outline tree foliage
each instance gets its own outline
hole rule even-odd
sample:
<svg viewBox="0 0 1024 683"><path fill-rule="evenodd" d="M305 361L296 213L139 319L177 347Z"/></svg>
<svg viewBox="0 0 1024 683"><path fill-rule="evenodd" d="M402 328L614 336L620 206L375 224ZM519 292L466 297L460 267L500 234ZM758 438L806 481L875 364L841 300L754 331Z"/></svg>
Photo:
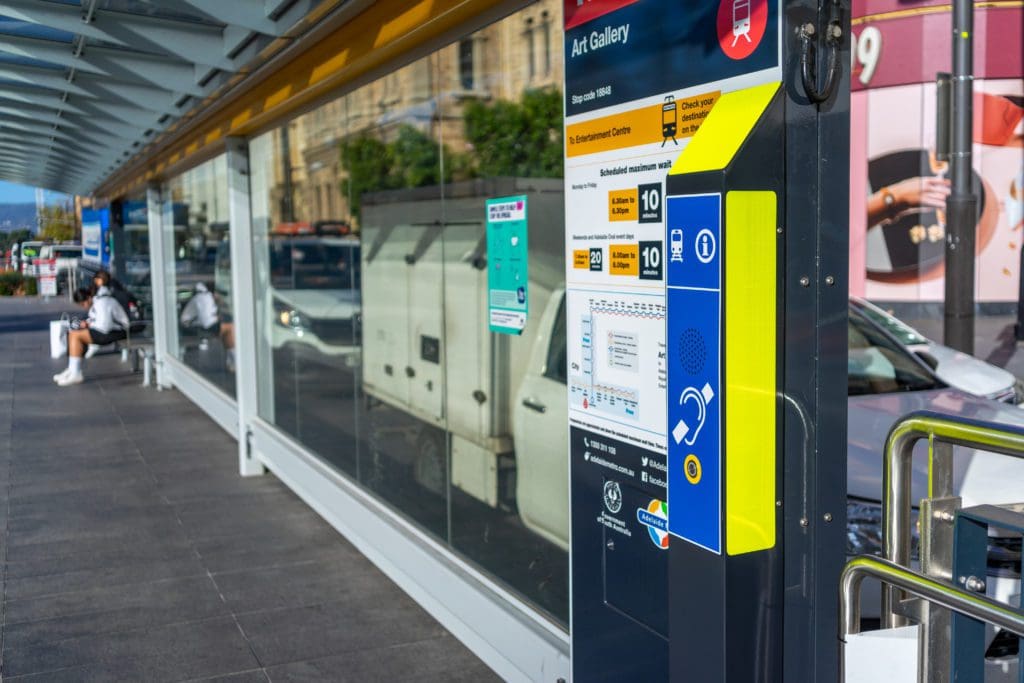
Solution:
<svg viewBox="0 0 1024 683"><path fill-rule="evenodd" d="M489 103L474 101L466 105L463 116L467 140L471 144L476 174L483 177L504 176L527 177L562 177L563 151L563 120L562 95L557 89L526 91L520 102L500 101Z"/></svg>
<svg viewBox="0 0 1024 683"><path fill-rule="evenodd" d="M343 195L349 198L351 214L358 219L363 193L382 190L431 186L456 179L463 180L479 177L513 176L518 177L563 177L563 105L561 92L553 89L527 91L519 102L471 100L463 107L463 123L467 148L465 152L454 152L417 128L406 124L399 127L390 141L384 142L376 132L365 132L347 139L340 147L341 164L346 174L341 187Z"/></svg>
<svg viewBox="0 0 1024 683"><path fill-rule="evenodd" d="M70 241L76 239L80 232L76 215L70 208L59 205L42 206L39 213L40 219L39 239L57 242Z"/></svg>
<svg viewBox="0 0 1024 683"><path fill-rule="evenodd" d="M362 195L366 192L390 188L389 176L392 163L390 151L387 145L369 134L362 134L345 140L341 148L341 163L347 174L342 183L342 194L349 198L351 215L359 217Z"/></svg>

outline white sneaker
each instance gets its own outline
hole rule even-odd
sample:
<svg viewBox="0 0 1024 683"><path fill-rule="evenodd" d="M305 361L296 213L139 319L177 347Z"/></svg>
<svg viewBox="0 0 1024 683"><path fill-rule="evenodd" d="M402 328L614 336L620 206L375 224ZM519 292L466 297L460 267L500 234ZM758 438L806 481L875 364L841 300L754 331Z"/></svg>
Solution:
<svg viewBox="0 0 1024 683"><path fill-rule="evenodd" d="M86 353L84 354L84 358L91 358L97 354L100 350L100 346L96 344L89 344Z"/></svg>
<svg viewBox="0 0 1024 683"><path fill-rule="evenodd" d="M57 381L58 386L64 387L73 385L80 384L84 381L84 375L80 372L71 372Z"/></svg>
<svg viewBox="0 0 1024 683"><path fill-rule="evenodd" d="M70 373L70 368L66 368L61 372L53 375L53 380L55 383L58 382Z"/></svg>

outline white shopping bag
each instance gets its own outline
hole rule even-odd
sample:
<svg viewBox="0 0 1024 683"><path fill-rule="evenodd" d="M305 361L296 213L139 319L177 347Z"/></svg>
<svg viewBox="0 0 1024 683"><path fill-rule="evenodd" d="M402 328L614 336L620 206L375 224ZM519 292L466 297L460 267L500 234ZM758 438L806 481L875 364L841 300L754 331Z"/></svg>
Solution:
<svg viewBox="0 0 1024 683"><path fill-rule="evenodd" d="M859 634L847 636L847 644L845 650L845 682L850 683L876 683L883 681L894 683L916 683L918 679L918 646L919 626L912 625L898 628L870 631Z"/></svg>
<svg viewBox="0 0 1024 683"><path fill-rule="evenodd" d="M67 338L69 327L69 321L65 319L50 321L50 342L51 358L58 359L67 354Z"/></svg>

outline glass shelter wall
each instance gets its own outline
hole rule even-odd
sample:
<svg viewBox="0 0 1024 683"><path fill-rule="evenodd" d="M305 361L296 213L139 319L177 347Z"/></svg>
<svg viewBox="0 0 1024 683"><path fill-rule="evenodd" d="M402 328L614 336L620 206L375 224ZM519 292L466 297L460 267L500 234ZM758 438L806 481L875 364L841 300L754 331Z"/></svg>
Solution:
<svg viewBox="0 0 1024 683"><path fill-rule="evenodd" d="M225 393L235 397L234 332L232 318L231 266L229 240L230 227L229 219L226 157L222 155L169 181L164 188L163 229L171 237L164 242L173 249L174 267L169 272L167 298L177 324L170 330L170 347L177 358Z"/></svg>
<svg viewBox="0 0 1024 683"><path fill-rule="evenodd" d="M124 231L123 251L124 250L123 271L115 274L121 281L139 300L144 319L151 320L153 308L148 216L148 209L144 192L128 196L120 203L121 221Z"/></svg>
<svg viewBox="0 0 1024 683"><path fill-rule="evenodd" d="M568 449L566 420L562 169L561 4L546 0L490 25L255 139L250 144L260 415L564 626L568 618ZM486 201L503 197L525 197L528 208L528 323L520 336L489 331Z"/></svg>

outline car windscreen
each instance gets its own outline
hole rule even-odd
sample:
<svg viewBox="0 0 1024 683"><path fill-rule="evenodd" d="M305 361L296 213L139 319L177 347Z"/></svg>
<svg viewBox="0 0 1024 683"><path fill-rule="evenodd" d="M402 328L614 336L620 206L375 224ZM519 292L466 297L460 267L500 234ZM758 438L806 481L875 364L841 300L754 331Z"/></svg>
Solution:
<svg viewBox="0 0 1024 683"><path fill-rule="evenodd" d="M907 345L927 344L928 340L908 325L878 308L869 304L856 305L857 310L869 320L884 329L901 343Z"/></svg>
<svg viewBox="0 0 1024 683"><path fill-rule="evenodd" d="M81 249L74 249L70 248L62 249L55 248L53 251L53 258L77 258L81 256Z"/></svg>
<svg viewBox="0 0 1024 683"><path fill-rule="evenodd" d="M895 341L851 309L848 324L848 396L937 389L943 386L928 369Z"/></svg>
<svg viewBox="0 0 1024 683"><path fill-rule="evenodd" d="M271 285L278 290L306 290L313 289L336 290L357 290L360 286L360 251L358 246L350 244L337 244L316 240L281 241L270 242Z"/></svg>

